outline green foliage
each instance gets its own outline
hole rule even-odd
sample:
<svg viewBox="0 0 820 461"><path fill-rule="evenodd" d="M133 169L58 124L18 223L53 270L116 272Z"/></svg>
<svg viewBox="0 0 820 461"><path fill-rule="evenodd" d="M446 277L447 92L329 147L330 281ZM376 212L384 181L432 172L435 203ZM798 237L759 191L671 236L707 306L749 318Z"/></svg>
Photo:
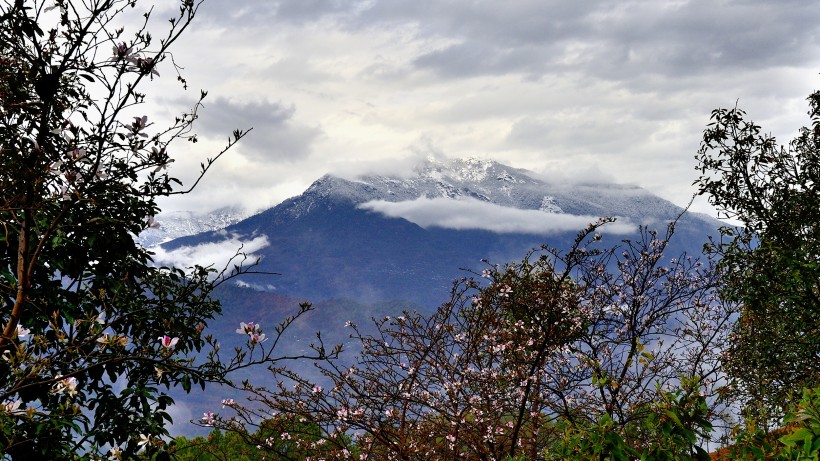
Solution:
<svg viewBox="0 0 820 461"><path fill-rule="evenodd" d="M212 269L194 268L187 272L153 266L150 252L136 244L134 237L153 223L159 197L185 192L167 171L173 140L197 140L191 133L198 105L161 128L138 111L147 96L139 89L160 73L177 70L166 57L170 47L191 22L199 4L181 1L175 16L157 40L152 39L149 11L131 30L113 29L118 16L142 3L130 0L23 0L0 4L0 299L0 456L15 459L87 459L102 451L115 457L128 457L145 447L153 449L167 432L170 386L180 386L187 391L224 378L225 366L205 359L203 327L220 312L220 304L211 297L216 275ZM203 163L202 175L214 161ZM245 134L237 131L232 143Z"/></svg>
<svg viewBox="0 0 820 461"><path fill-rule="evenodd" d="M660 393L661 399L653 404L646 416L626 427L617 425L608 415L603 415L595 424L579 426L562 422L566 426L563 438L544 452L546 460L592 460L628 461L638 459L642 461L706 461L710 459L708 453L697 444L708 438L713 426L708 419L709 411L705 398L698 393L699 387L697 381L684 381L682 389L672 392Z"/></svg>
<svg viewBox="0 0 820 461"><path fill-rule="evenodd" d="M818 460L820 456L820 388L805 390L801 399L789 412L784 419L782 428L769 432L750 421L747 426L738 431L734 445L720 451L716 459L739 459L753 461L773 460L778 461L799 461Z"/></svg>
<svg viewBox="0 0 820 461"><path fill-rule="evenodd" d="M184 437L175 437L171 452L176 461L254 461L261 458L261 451L234 432L222 432L215 429L206 437L197 437L190 440Z"/></svg>
<svg viewBox="0 0 820 461"><path fill-rule="evenodd" d="M305 447L321 439L322 430L316 425L283 417L275 417L262 422L255 433L248 433L236 428L223 431L215 429L206 437L197 437L190 440L184 437L177 437L170 451L176 461L253 461L261 459L299 460L307 458ZM331 449L324 450L320 447L309 452L313 456L320 457ZM345 444L349 447L349 438Z"/></svg>
<svg viewBox="0 0 820 461"><path fill-rule="evenodd" d="M820 225L820 146L820 91L808 96L812 126L801 128L798 136L787 146L778 146L774 138L762 133L761 127L745 119L746 114L740 109L717 109L712 114L712 121L705 130L698 156L701 177L695 182L702 193L727 216L739 220L743 227L722 229L722 239L706 247L720 257L724 283L722 294L726 299L743 303L743 311L734 331L732 345L725 353L725 369L734 379L734 388L747 399L748 409L770 425L776 423L788 406L790 393L801 388L816 386L820 380L820 308Z"/></svg>
<svg viewBox="0 0 820 461"><path fill-rule="evenodd" d="M786 417L784 421L787 427L794 424L795 428L789 433L778 440L784 445L783 454L788 460L812 460L817 461L820 456L820 388L805 390L801 401L795 410Z"/></svg>

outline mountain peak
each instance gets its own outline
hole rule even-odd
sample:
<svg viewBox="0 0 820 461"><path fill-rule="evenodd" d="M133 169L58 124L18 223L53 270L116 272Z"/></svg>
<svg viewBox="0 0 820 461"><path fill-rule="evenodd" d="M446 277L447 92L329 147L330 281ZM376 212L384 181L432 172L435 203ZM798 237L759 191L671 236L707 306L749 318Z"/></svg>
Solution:
<svg viewBox="0 0 820 461"><path fill-rule="evenodd" d="M461 183L481 183L488 180L495 180L515 183L519 182L524 183L531 179L526 170L516 169L502 164L490 159L483 159L476 157L457 158L443 161L430 157L415 168L415 172L422 178Z"/></svg>
<svg viewBox="0 0 820 461"><path fill-rule="evenodd" d="M590 216L631 216L637 223L663 216L675 216L680 212L680 208L638 187L614 184L553 184L539 179L530 171L508 166L493 160L468 157L444 160L428 158L412 169L413 175L392 175L366 174L346 179L332 175L326 175L316 181L300 196L287 201L291 217L297 217L317 207L327 207L343 203L358 206L374 201L387 202L410 202L421 199L473 200L515 209Z"/></svg>

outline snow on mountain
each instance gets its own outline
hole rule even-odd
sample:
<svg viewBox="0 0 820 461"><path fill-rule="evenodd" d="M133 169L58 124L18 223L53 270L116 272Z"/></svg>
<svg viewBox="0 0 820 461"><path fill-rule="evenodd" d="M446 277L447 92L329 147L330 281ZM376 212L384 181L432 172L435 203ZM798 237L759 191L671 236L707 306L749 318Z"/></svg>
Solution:
<svg viewBox="0 0 820 461"><path fill-rule="evenodd" d="M181 237L198 234L204 232L219 230L236 223L247 217L247 213L237 208L221 208L208 213L195 213L188 211L161 213L153 218L159 227L145 229L136 239L143 247L150 247Z"/></svg>
<svg viewBox="0 0 820 461"><path fill-rule="evenodd" d="M207 223L187 214L176 220L162 221L168 237L172 231L191 235L173 240L156 249L156 259L164 264L187 265L194 263L223 267L225 259L241 248L253 260L260 258L259 271L281 273L273 281L249 282L283 294L304 296L311 300L344 297L369 301L401 299L428 305L440 299L463 268L473 268L484 258L503 263L518 259L529 249L545 244L565 249L580 230L603 216L617 217L617 221L603 227L604 245L638 237L638 224L664 233L667 223L681 215L683 209L636 186L609 184L559 184L543 181L532 173L488 160L463 159L440 162L428 160L415 168L414 175L391 176L370 174L348 179L326 174L299 195L276 206L237 222L237 216L226 211L209 215ZM676 226L676 239L669 248L671 253L699 254L708 234L714 234L720 223L708 217L686 212Z"/></svg>
<svg viewBox="0 0 820 461"><path fill-rule="evenodd" d="M636 186L613 184L552 184L537 178L532 172L507 166L491 160L468 158L445 161L427 160L416 167L413 176L404 177L369 174L350 179L326 175L316 181L302 195L282 203L292 218L297 218L318 206L330 206L334 203L354 203L365 209L383 212L390 206L379 205L379 211L372 204L381 202L400 203L441 198L467 203L472 200L519 210L536 210L557 216L566 215L589 217L615 216L636 224L655 223L660 216L670 220L680 212L681 208ZM443 200L427 203L434 206L444 204ZM394 216L408 217L393 213L385 213Z"/></svg>

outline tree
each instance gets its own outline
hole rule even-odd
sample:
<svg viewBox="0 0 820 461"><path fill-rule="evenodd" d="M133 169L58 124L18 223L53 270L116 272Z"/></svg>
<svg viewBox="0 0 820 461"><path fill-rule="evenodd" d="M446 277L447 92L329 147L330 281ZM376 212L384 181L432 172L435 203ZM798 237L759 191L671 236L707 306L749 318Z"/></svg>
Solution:
<svg viewBox="0 0 820 461"><path fill-rule="evenodd" d="M235 432L222 432L214 429L207 437L196 437L190 440L184 437L176 437L170 450L173 454L176 461L247 461L260 459L262 451L248 443Z"/></svg>
<svg viewBox="0 0 820 461"><path fill-rule="evenodd" d="M546 247L525 257L522 262L501 267L491 265L482 273L456 282L450 299L429 316L413 312L376 322L374 333L351 324L353 343L360 345L355 363L337 358L316 363L325 380L311 380L284 367L271 369L279 387L248 386L250 403L231 406L231 414L213 418L217 428L249 433L254 421L272 412L312 422L324 430L321 441L302 444L302 456L312 456L318 446L335 448L322 454L327 459L349 459L354 455L341 440L352 433L362 457L405 460L539 458L541 453L559 441L564 427L584 428L605 417L631 447L651 443L641 421L650 416L664 398L684 380L696 381L712 405L701 417L711 421L721 418L718 394L722 377L717 352L722 348L729 329L732 305L721 304L715 295L716 280L710 265L686 256L662 262L670 233L663 238L642 229L639 239L611 248L600 248L599 222L582 232L566 253Z"/></svg>
<svg viewBox="0 0 820 461"><path fill-rule="evenodd" d="M169 451L177 461L248 461L269 458L265 455L274 454L274 459L295 460L304 460L299 447L306 444L313 443L321 439L321 430L313 424L295 421L286 415L269 418L260 423L256 433L250 434L238 431L222 431L214 428L207 437L197 437L190 440L184 437L176 437ZM322 456L324 453L321 448L314 451L317 456ZM264 441L265 447L261 448L260 441Z"/></svg>
<svg viewBox="0 0 820 461"><path fill-rule="evenodd" d="M17 0L0 5L0 245L0 354L0 453L13 459L89 459L101 452L126 459L144 447L149 454L159 449L170 418L166 410L173 402L165 390L177 385L188 391L207 382L227 382L227 372L256 363L275 360L258 325L246 333L251 348L221 363L218 348L202 331L221 310L210 294L217 284L247 269L239 252L236 269L221 272L198 266L187 271L153 266L150 252L135 243L134 236L154 224L158 197L189 192L167 170L173 141L197 141L191 129L200 103L162 128L138 110L147 97L141 88L152 79L175 72L184 89L188 87L168 51L193 20L200 3L182 0L159 40L150 33L151 10L134 30L114 29L115 21L138 6L137 0ZM226 148L202 164L202 175L231 146L247 133L235 130ZM279 325L283 330L292 318Z"/></svg>
<svg viewBox="0 0 820 461"><path fill-rule="evenodd" d="M746 114L738 108L714 110L697 155L701 176L696 182L701 193L727 217L739 220L741 227L722 227L721 240L710 243L709 250L721 258L720 268L724 275L723 297L743 304L743 311L734 329L731 345L725 355L726 369L733 378L736 391L745 397L748 410L756 414L765 425L776 424L789 406L791 393L798 397L802 388L817 386L820 381L820 266L820 120L820 91L808 96L812 126L801 128L798 136L787 146L778 146L774 137L762 133L761 127L746 119Z"/></svg>

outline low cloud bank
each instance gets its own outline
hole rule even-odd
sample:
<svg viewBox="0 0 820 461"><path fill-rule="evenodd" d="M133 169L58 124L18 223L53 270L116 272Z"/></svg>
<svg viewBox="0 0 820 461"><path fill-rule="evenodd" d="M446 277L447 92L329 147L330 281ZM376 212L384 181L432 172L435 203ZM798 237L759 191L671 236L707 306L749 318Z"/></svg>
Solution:
<svg viewBox="0 0 820 461"><path fill-rule="evenodd" d="M183 268L191 267L195 265L206 266L212 266L218 270L227 266L231 260L235 259L237 252L241 251L248 256L248 261L254 261L258 258L253 253L270 245L267 236L261 235L249 240L242 240L238 235L230 235L223 240L215 242L208 242L192 246L184 246L171 250L167 250L159 246L149 249L155 253L153 257L155 264Z"/></svg>
<svg viewBox="0 0 820 461"><path fill-rule="evenodd" d="M539 235L573 231L579 231L599 218L595 216L577 215L562 213L552 213L536 210L524 210L497 205L470 198L456 200L445 198L422 198L410 201L392 202L378 200L361 204L360 208L382 214L389 217L403 218L425 228L436 227L461 230L472 229L486 230L498 233L526 233ZM637 227L626 218L619 218L616 222L606 225L605 229L609 232L617 234L626 234L634 232Z"/></svg>

